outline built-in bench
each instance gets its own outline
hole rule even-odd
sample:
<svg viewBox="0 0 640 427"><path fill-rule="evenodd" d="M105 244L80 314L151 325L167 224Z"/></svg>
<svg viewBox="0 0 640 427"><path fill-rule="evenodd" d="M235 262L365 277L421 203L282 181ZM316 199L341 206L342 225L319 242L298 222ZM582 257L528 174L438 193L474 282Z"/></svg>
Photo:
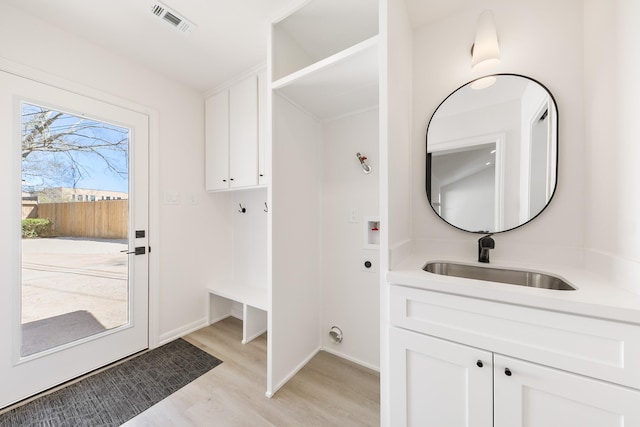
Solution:
<svg viewBox="0 0 640 427"><path fill-rule="evenodd" d="M209 324L215 323L223 319L233 315L233 303L238 301L242 306L243 332L242 344L245 344L256 338L267 331L267 320L268 306L267 291L266 287L257 287L242 285L235 283L217 283L211 285L207 288L209 295L208 302Z"/></svg>

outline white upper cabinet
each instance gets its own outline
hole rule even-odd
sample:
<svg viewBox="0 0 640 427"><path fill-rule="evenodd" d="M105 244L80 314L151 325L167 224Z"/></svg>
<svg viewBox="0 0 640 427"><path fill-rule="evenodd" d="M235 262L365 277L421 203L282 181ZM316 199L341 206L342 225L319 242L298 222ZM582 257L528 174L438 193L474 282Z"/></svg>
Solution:
<svg viewBox="0 0 640 427"><path fill-rule="evenodd" d="M269 131L267 115L267 89L268 87L266 70L258 75L258 177L259 185L267 185L267 174L266 170L267 162L267 153L269 137Z"/></svg>
<svg viewBox="0 0 640 427"><path fill-rule="evenodd" d="M254 186L258 184L258 100L257 77L251 77L240 82L229 89L229 170L230 188Z"/></svg>
<svg viewBox="0 0 640 427"><path fill-rule="evenodd" d="M208 98L205 105L206 113L206 190L211 191L255 187L265 182L264 161L259 161L260 151L264 154L266 150L265 143L266 135L259 139L259 115L263 117L266 113L259 114L259 103L258 76L251 76L223 91ZM263 144L262 150L258 149Z"/></svg>
<svg viewBox="0 0 640 427"><path fill-rule="evenodd" d="M206 152L206 189L210 191L216 190L220 190L229 188L228 180L229 178L229 91L224 91L207 99L205 105L206 135L206 142L205 146Z"/></svg>
<svg viewBox="0 0 640 427"><path fill-rule="evenodd" d="M336 0L323 0L308 3L284 19L274 24L272 31L272 89L320 120L332 118L377 105L378 99L378 0L355 0L347 2Z"/></svg>

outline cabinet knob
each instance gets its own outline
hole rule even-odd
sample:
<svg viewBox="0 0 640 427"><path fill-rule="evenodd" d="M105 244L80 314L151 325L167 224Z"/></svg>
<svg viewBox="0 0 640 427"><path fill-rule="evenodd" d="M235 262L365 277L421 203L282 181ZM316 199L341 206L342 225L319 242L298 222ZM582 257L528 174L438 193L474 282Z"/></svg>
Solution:
<svg viewBox="0 0 640 427"><path fill-rule="evenodd" d="M484 367L483 366L483 362L480 360L479 359L476 363L476 365L480 368Z"/></svg>
<svg viewBox="0 0 640 427"><path fill-rule="evenodd" d="M230 178L230 181L234 181L234 179L232 178Z"/></svg>
<svg viewBox="0 0 640 427"><path fill-rule="evenodd" d="M227 180L225 179L221 180L224 182L227 182Z"/></svg>
<svg viewBox="0 0 640 427"><path fill-rule="evenodd" d="M505 371L504 372L506 376L511 376L512 374L512 373L509 368L505 368Z"/></svg>

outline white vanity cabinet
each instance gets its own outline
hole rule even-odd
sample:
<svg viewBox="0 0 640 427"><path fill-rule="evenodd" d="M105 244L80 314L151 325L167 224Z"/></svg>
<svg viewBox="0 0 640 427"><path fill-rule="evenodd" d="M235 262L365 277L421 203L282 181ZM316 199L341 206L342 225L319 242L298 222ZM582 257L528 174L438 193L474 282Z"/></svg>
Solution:
<svg viewBox="0 0 640 427"><path fill-rule="evenodd" d="M492 366L492 353L474 348L393 327L390 336L391 368L390 372L391 420L391 426L448 426L488 427L492 426L493 412L493 397L491 392L493 379Z"/></svg>
<svg viewBox="0 0 640 427"><path fill-rule="evenodd" d="M229 88L208 98L205 104L205 114L206 190L213 191L240 188L254 187L264 182L264 161L260 161L260 154L264 155L264 136L260 141L259 134L259 115L259 105L265 106L265 102L259 103L259 80L258 76L252 76L235 84ZM258 149L262 141L263 149Z"/></svg>
<svg viewBox="0 0 640 427"><path fill-rule="evenodd" d="M434 425L459 426L534 427L567 426L608 427L640 424L640 328L635 325L489 301L401 286L392 285L390 295L390 378L391 426Z"/></svg>
<svg viewBox="0 0 640 427"><path fill-rule="evenodd" d="M562 426L597 427L640 426L640 391L524 361L499 355L494 355L494 427L512 427L516 426L539 427Z"/></svg>

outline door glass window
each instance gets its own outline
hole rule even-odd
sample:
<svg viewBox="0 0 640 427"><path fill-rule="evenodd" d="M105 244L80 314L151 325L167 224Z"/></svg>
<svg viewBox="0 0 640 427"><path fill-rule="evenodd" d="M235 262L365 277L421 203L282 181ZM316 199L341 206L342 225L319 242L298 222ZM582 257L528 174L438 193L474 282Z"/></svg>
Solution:
<svg viewBox="0 0 640 427"><path fill-rule="evenodd" d="M129 323L129 270L127 253L129 229L129 129L90 118L23 101L21 105L22 183L21 357L27 356L89 338Z"/></svg>

